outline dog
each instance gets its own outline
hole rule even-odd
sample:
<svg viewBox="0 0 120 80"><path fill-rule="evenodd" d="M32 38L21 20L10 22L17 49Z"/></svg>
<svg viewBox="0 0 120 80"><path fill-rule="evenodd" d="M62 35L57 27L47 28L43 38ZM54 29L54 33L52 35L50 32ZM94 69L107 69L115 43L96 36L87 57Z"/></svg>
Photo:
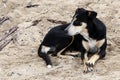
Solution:
<svg viewBox="0 0 120 80"><path fill-rule="evenodd" d="M69 22L68 24L60 25L53 28L46 34L42 42L39 47L38 51L38 55L45 61L48 68L51 68L52 67L52 63L50 58L49 55L50 54L53 56L57 56L57 54L61 54L65 52L70 45L72 44L74 37L67 34L67 31L65 30L70 24Z"/></svg>
<svg viewBox="0 0 120 80"><path fill-rule="evenodd" d="M86 10L82 8L78 8L75 12L75 15L74 15L72 20L69 26L65 29L68 33L68 35L73 36L74 36L74 40L72 44L70 45L76 49L76 50L81 52L81 58L84 64L84 72L86 73L94 70L94 66L97 61L98 60L104 58L106 54L107 41L106 34L106 27L104 23L97 18L96 19L97 13L98 12Z"/></svg>

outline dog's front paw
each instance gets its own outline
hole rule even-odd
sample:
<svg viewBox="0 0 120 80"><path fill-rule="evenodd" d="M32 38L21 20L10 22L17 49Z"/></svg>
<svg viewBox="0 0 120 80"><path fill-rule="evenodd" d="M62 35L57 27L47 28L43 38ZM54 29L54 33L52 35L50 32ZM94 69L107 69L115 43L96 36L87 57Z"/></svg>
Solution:
<svg viewBox="0 0 120 80"><path fill-rule="evenodd" d="M95 62L92 60L90 60L86 62L84 66L84 73L86 73L90 72L94 70L94 66Z"/></svg>
<svg viewBox="0 0 120 80"><path fill-rule="evenodd" d="M93 71L95 69L92 67L90 67L86 65L86 67L84 69L84 73L87 73Z"/></svg>
<svg viewBox="0 0 120 80"><path fill-rule="evenodd" d="M84 73L87 73L93 71L94 70L93 66L94 67L95 62L91 60L90 60L86 62L84 66Z"/></svg>
<svg viewBox="0 0 120 80"><path fill-rule="evenodd" d="M86 65L89 67L93 67L95 63L95 61L94 60L90 60L86 62Z"/></svg>

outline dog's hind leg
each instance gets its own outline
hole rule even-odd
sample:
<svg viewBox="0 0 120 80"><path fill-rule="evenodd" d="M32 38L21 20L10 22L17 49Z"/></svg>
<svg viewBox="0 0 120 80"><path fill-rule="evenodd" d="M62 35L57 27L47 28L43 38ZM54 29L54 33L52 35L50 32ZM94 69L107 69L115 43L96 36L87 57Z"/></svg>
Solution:
<svg viewBox="0 0 120 80"><path fill-rule="evenodd" d="M74 35L73 37L72 35L71 40L70 39L66 40L64 40L61 44L63 43L64 48L61 49L57 54L58 57L61 58L67 58L69 57L64 55L66 54L64 53L67 48L72 44L74 40ZM73 58L72 55L71 57ZM68 44L68 42L69 42L69 43ZM67 44L66 45L66 43L67 43Z"/></svg>
<svg viewBox="0 0 120 80"><path fill-rule="evenodd" d="M100 59L104 58L106 55L107 42L107 40L105 40L105 41L101 48L100 47L101 50L98 54L100 55Z"/></svg>
<svg viewBox="0 0 120 80"><path fill-rule="evenodd" d="M47 54L50 49L50 47L48 47L41 45L38 50L38 55L45 61L48 68L51 68L52 67L52 63L49 56L47 55L49 54Z"/></svg>

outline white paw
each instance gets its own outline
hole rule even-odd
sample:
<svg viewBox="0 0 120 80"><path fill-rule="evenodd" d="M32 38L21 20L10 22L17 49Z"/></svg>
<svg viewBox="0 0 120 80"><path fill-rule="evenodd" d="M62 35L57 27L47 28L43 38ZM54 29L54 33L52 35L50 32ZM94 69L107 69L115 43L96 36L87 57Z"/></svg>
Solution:
<svg viewBox="0 0 120 80"><path fill-rule="evenodd" d="M88 60L90 61L87 61L86 65L90 67L93 67L95 63L96 62L92 60Z"/></svg>
<svg viewBox="0 0 120 80"><path fill-rule="evenodd" d="M49 69L53 67L51 65L47 65L47 69L48 67Z"/></svg>
<svg viewBox="0 0 120 80"><path fill-rule="evenodd" d="M84 69L84 73L88 73L89 72L94 71L93 67L85 66Z"/></svg>

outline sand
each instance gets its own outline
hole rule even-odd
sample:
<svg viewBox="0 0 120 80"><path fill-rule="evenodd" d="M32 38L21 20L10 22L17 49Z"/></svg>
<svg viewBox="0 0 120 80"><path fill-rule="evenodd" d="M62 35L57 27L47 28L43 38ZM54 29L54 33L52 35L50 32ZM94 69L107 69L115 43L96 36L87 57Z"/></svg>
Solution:
<svg viewBox="0 0 120 80"><path fill-rule="evenodd" d="M120 0L4 0L0 0L0 18L4 16L7 16L11 19L6 21L1 25L0 26L0 36L2 36L4 32L11 28L11 27L18 26L19 28L16 34L16 38L14 42L12 41L1 51L0 52L0 80L120 80ZM53 68L50 69L46 68L45 62L37 55L37 51L40 44L48 30L55 26L59 25L61 24L52 23L47 20L48 19L60 20L63 21L70 22L75 11L78 7L96 11L99 15L97 17L105 23L107 27L107 37L108 41L107 52L105 59L101 60L99 60L95 66L95 70L93 72L87 73L88 74L83 73L83 66L81 63L81 59L78 57L74 58L74 59L70 56L67 57L69 58L63 59L55 57L51 57L53 64ZM31 26L32 22L36 20L41 20L37 25L33 26ZM38 6L27 8L25 7L30 4L36 4L40 6Z"/></svg>

